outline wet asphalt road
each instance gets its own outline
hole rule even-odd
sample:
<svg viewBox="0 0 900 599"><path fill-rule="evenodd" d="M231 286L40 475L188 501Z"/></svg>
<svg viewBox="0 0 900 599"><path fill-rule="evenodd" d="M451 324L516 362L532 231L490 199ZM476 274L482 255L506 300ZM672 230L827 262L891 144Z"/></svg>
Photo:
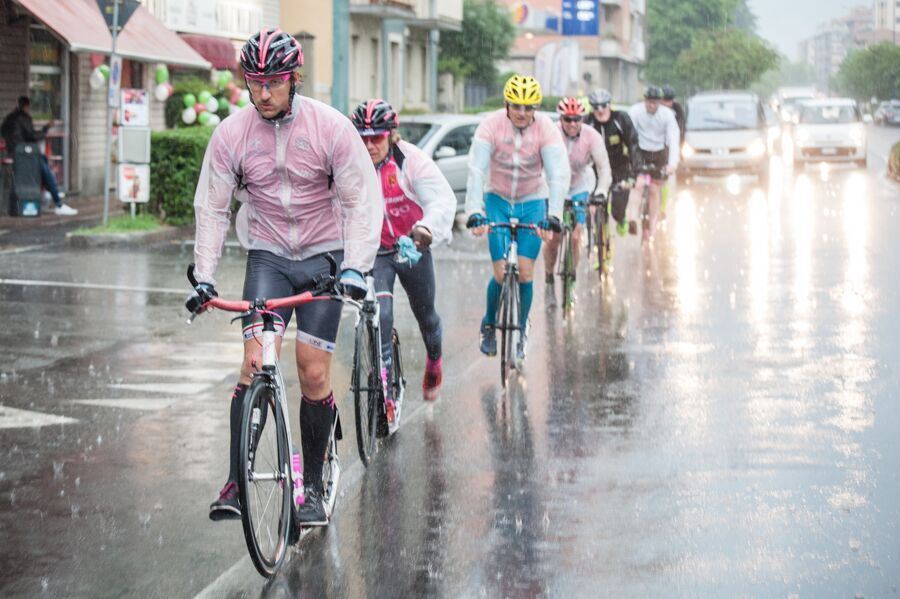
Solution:
<svg viewBox="0 0 900 599"><path fill-rule="evenodd" d="M0 595L63 597L173 596L244 597L342 597L391 596L479 597L716 596L877 597L895 595L900 578L900 466L897 349L900 344L900 260L896 238L900 187L883 179L876 156L869 172L815 167L777 177L767 192L751 181L700 181L678 191L663 232L650 250L631 239L617 239L612 280L601 287L587 268L580 272L575 316L569 320L544 306L543 285L538 284L526 371L504 394L496 359L481 358L476 346L487 268L485 244L464 237L438 254L439 306L445 329L445 389L440 401L426 406L417 395L424 353L407 306L397 308L413 396L405 409L403 426L366 472L359 463L352 434L340 446L344 469L337 516L329 529L306 537L277 578L265 585L248 561L239 523L209 523L206 507L224 480L228 397L240 357L239 332L223 315L207 316L185 328L179 307L186 293L183 274L191 249L176 244L147 250L71 250L52 244L5 256L0 269L5 328L0 333ZM244 255L231 248L219 273L223 296L240 292ZM347 390L351 323L348 315L341 330L334 387ZM900 131L875 129L872 144L881 154ZM347 432L352 431L352 407L345 392L339 403ZM34 281L75 283L73 287L37 286ZM292 415L300 392L292 382Z"/></svg>

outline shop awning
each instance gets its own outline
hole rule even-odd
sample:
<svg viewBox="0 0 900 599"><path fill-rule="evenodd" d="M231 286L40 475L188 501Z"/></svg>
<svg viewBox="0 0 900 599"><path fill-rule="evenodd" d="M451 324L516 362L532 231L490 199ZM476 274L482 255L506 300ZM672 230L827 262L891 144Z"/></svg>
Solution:
<svg viewBox="0 0 900 599"><path fill-rule="evenodd" d="M67 43L71 51L110 54L111 36L97 3L93 0L14 0ZM126 58L144 62L156 62L202 69L210 69L210 63L159 21L141 5L122 30L117 41L117 52Z"/></svg>
<svg viewBox="0 0 900 599"><path fill-rule="evenodd" d="M220 37L197 34L179 34L179 37L190 46L205 59L210 62L215 69L236 71L238 67L237 58L237 52L233 44L230 40Z"/></svg>

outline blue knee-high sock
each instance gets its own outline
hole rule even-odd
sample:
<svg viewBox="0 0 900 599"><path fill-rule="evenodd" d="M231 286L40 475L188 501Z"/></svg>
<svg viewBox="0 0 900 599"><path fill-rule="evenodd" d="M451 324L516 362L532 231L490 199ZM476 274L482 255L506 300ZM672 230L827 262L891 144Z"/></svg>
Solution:
<svg viewBox="0 0 900 599"><path fill-rule="evenodd" d="M485 316L483 320L484 324L494 325L496 320L496 315L501 289L500 285L492 276L487 287L487 308Z"/></svg>
<svg viewBox="0 0 900 599"><path fill-rule="evenodd" d="M520 299L520 326L524 332L531 308L533 297L533 282L524 282L519 283Z"/></svg>

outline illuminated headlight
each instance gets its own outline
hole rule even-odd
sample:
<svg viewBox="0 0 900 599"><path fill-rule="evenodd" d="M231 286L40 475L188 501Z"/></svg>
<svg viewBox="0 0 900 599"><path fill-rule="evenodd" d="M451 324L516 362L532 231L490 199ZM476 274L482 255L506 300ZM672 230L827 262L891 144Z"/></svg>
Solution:
<svg viewBox="0 0 900 599"><path fill-rule="evenodd" d="M764 155L766 151L766 144L760 139L756 139L748 146L747 151L750 156L755 158L760 157Z"/></svg>
<svg viewBox="0 0 900 599"><path fill-rule="evenodd" d="M682 157L685 159L689 159L694 156L696 152L688 143L685 143L682 148Z"/></svg>
<svg viewBox="0 0 900 599"><path fill-rule="evenodd" d="M860 128L855 127L850 129L850 139L857 145L862 145L865 140L865 132L863 128L859 127Z"/></svg>

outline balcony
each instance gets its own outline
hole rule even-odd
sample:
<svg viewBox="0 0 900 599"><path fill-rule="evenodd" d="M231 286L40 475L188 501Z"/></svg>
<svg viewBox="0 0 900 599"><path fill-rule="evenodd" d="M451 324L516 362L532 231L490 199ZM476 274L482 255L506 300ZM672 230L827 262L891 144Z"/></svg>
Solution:
<svg viewBox="0 0 900 599"><path fill-rule="evenodd" d="M603 6L620 8L621 6L621 0L600 0L600 4Z"/></svg>
<svg viewBox="0 0 900 599"><path fill-rule="evenodd" d="M612 38L605 38L600 40L600 49L599 47L600 56L606 58L616 58L622 56L622 48L618 39Z"/></svg>

